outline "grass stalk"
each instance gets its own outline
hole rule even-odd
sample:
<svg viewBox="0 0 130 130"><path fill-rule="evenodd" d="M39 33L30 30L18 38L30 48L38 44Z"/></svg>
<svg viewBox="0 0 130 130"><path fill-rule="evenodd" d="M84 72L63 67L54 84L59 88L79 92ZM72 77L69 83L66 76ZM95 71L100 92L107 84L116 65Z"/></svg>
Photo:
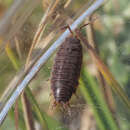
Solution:
<svg viewBox="0 0 130 130"><path fill-rule="evenodd" d="M80 82L81 84L80 88L82 93L83 93L85 99L91 107L93 110L95 118L97 122L98 126L100 130L119 130L118 124L117 126L115 119L114 121L112 114L109 110L101 92L99 88L94 80L87 71L88 70L83 69L81 74L81 78Z"/></svg>

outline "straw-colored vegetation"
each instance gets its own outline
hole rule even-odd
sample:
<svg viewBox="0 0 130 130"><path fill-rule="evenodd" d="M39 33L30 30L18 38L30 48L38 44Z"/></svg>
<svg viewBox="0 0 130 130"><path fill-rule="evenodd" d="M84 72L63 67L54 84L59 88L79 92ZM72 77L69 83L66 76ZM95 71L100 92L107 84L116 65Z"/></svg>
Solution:
<svg viewBox="0 0 130 130"><path fill-rule="evenodd" d="M81 40L83 48L83 61L81 73L79 81L79 85L76 92L76 95L73 95L70 101L70 108L64 110L64 109L60 104L52 109L53 97L50 86L51 70L53 64L55 52L47 61L31 81L16 101L3 122L0 126L0 130L47 130L130 130L129 120L130 121L130 74L130 40L129 36L130 32L130 4L129 0L124 1L120 0L110 0L106 2L95 12L81 24L90 23L82 29L80 34L77 30L74 34ZM0 72L0 112L2 111L6 103L21 82L35 64L41 55L43 55L46 51L59 36L63 32L62 27L67 24L71 25L87 8L95 2L94 0L40 0L34 1L30 0L26 1L22 1L16 11L11 14L11 7L16 6L15 4L22 0L5 0L0 2ZM1 27L2 19L4 24ZM10 8L10 14L8 11Z"/></svg>

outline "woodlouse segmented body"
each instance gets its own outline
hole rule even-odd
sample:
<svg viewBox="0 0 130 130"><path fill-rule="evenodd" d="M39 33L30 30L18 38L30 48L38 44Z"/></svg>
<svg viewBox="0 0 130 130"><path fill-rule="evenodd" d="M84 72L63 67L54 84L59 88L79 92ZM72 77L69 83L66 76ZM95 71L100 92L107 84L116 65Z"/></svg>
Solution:
<svg viewBox="0 0 130 130"><path fill-rule="evenodd" d="M76 89L78 85L78 80L80 75L80 71L82 62L82 47L79 39L72 35L70 37L66 38L66 39L59 48L58 52L56 54L55 61L53 67L51 81L51 87L54 98L56 103L66 104L70 99L73 93L74 94L76 91Z"/></svg>

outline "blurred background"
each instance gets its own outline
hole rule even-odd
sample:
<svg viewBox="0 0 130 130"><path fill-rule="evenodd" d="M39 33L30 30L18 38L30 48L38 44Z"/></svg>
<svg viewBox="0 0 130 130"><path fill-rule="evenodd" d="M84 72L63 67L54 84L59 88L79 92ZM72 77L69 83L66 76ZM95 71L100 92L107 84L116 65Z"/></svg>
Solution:
<svg viewBox="0 0 130 130"><path fill-rule="evenodd" d="M70 110L65 110L59 105L52 110L51 105L53 101L52 95L50 95L51 91L50 85L51 71L54 62L55 52L31 82L29 85L33 97L39 106L41 112L43 113L45 120L42 125L39 120L38 113L33 105L33 99L29 97L29 94L23 95L18 99L17 104L13 106L0 128L0 130L12 130L17 129L21 130L28 129L26 130L33 129L40 130L44 129L53 130L64 130L62 129L71 130L114 130L118 129L123 130L130 130L130 113L128 109L121 99L119 95L115 94L98 70L93 61L91 55L90 57L84 48L83 51L83 62L80 82L76 94L78 98L74 95L72 97L70 101ZM34 59L38 57L58 38L63 31L61 29L64 25L71 24L95 1L93 0L41 0L37 1L29 0L0 0L0 23L4 22L0 26L0 48L0 97L2 97L3 93L7 90L8 86L17 73L21 73L23 66L28 67L29 62L35 62ZM110 73L111 71L114 77L122 87L129 99L130 97L130 31L130 4L129 0L121 1L123 0L110 0L105 2L96 12L94 12L90 18L85 20L83 24L94 18L97 18L93 23L82 29L82 33L92 44L103 61L108 66ZM26 122L26 118L30 118L34 125L32 128L26 127L30 124ZM25 114L26 108L31 111L29 117ZM10 95L7 94L2 100ZM18 7L15 5L20 3ZM25 101L26 97L28 101ZM39 34L35 32L40 32Z"/></svg>

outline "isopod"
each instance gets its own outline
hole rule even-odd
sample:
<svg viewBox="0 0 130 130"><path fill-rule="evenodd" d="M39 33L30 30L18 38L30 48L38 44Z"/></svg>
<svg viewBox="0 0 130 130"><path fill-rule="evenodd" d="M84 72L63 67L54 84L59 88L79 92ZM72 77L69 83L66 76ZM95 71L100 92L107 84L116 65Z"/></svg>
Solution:
<svg viewBox="0 0 130 130"><path fill-rule="evenodd" d="M65 40L59 48L56 54L52 71L51 76L51 88L53 96L55 101L54 100L55 105L59 104L66 105L69 101L71 99L72 95L76 93L76 89L78 85L78 81L80 74L81 67L82 61L82 46L79 39L76 36L75 37L71 31L72 34L68 37Z"/></svg>

